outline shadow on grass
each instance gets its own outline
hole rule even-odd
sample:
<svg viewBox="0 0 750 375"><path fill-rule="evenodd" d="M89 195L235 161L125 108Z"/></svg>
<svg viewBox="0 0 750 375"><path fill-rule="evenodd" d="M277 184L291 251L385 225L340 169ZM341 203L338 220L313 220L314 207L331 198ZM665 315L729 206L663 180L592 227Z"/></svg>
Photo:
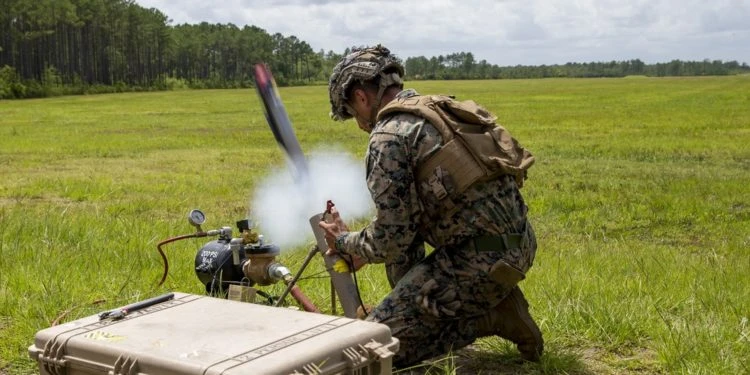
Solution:
<svg viewBox="0 0 750 375"><path fill-rule="evenodd" d="M588 367L584 359L580 355L553 349L545 351L540 363L523 361L516 350L508 346L498 350L491 350L470 346L441 358L434 359L421 365L406 369L394 371L394 374L405 375L414 375L418 374L431 375L441 375L445 374L458 375L481 374L485 375L504 374L556 374L579 375L591 375L600 373L595 369Z"/></svg>

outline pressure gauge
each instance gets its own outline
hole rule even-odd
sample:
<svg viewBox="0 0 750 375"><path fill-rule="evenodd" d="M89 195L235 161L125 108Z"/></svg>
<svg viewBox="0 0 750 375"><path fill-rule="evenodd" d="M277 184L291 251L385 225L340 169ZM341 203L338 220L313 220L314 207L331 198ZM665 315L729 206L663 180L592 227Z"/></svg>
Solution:
<svg viewBox="0 0 750 375"><path fill-rule="evenodd" d="M188 216L188 221L189 221L191 225L198 227L203 224L204 224L206 220L205 215L203 212L197 209L191 210Z"/></svg>

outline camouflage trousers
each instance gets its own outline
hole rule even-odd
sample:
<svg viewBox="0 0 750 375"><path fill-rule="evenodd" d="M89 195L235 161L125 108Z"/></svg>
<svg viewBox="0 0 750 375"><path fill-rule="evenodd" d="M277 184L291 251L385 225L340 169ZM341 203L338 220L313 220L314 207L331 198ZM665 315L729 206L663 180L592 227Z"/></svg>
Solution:
<svg viewBox="0 0 750 375"><path fill-rule="evenodd" d="M400 340L400 349L394 358L394 366L401 368L416 364L423 360L442 355L470 344L478 337L478 321L508 295L512 286L502 285L494 281L489 275L491 267L501 259L525 273L532 264L536 249L536 240L530 224L520 248L501 251L477 251L471 241L455 248L437 248L430 254L414 264L405 273L401 271L405 265L386 267L387 272L403 274L389 295L372 311L367 320L383 323L391 328L392 335ZM407 258L416 260L418 256L407 256Z"/></svg>

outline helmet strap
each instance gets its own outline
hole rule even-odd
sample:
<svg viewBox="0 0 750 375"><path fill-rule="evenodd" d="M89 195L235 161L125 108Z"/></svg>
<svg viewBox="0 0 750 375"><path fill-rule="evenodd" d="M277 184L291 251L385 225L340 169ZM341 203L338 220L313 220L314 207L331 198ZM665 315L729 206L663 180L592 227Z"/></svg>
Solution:
<svg viewBox="0 0 750 375"><path fill-rule="evenodd" d="M385 91L385 87L381 80L381 84L377 93L376 100L372 103L370 108L369 125L370 131L376 122L377 118L377 114L379 110L381 101Z"/></svg>
<svg viewBox="0 0 750 375"><path fill-rule="evenodd" d="M402 80L400 76L396 73L386 74L380 73L381 78L379 83L379 87L375 102L371 105L369 121L370 132L377 120L377 114L379 111L382 99L386 89L390 86L394 84L402 84Z"/></svg>

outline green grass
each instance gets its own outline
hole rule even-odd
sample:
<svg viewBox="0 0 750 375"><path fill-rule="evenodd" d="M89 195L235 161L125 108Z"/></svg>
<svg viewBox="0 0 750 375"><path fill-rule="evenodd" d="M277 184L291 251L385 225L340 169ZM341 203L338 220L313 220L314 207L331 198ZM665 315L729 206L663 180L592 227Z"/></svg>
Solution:
<svg viewBox="0 0 750 375"><path fill-rule="evenodd" d="M750 373L750 134L750 75L736 77L416 82L412 85L423 93L445 93L473 99L490 109L537 158L524 192L540 242L536 263L522 286L545 336L547 351L541 364L518 364L512 345L497 339L481 339L472 350L459 351L430 365L429 373L657 374L662 373L711 374ZM193 257L203 241L190 240L165 246L172 266L165 286L156 288L163 267L155 246L161 239L193 231L184 218L189 209L201 207L209 217L206 227L225 226L246 215L254 187L273 168L284 163L252 90L211 90L67 97L20 101L0 101L0 373L34 373L35 366L26 353L35 333L60 316L67 321L170 290L202 294L202 286L193 273ZM282 88L281 92L303 147L308 153L322 145L335 145L361 160L368 137L353 124L330 121L326 87ZM382 268L374 265L358 274L365 301L375 304L388 290ZM301 286L325 311L330 311L327 279L307 279ZM280 258L295 271L308 248L287 250ZM306 274L321 272L321 262L315 262Z"/></svg>

